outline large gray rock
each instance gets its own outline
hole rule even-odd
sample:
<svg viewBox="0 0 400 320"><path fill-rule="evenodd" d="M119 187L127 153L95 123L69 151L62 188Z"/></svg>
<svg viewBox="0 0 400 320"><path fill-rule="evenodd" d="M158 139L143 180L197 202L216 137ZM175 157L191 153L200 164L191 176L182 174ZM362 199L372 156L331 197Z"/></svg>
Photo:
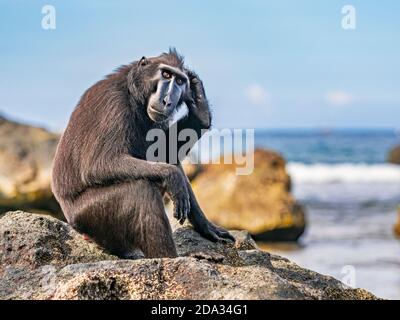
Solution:
<svg viewBox="0 0 400 320"><path fill-rule="evenodd" d="M53 218L19 211L8 213L0 220L0 299L7 299L376 299L376 297L365 290L347 288L338 280L302 268L284 258L260 251L246 232L233 232L237 242L225 244L209 242L188 227L176 229L174 235L180 257L175 259L155 259L119 260L85 239L66 224Z"/></svg>
<svg viewBox="0 0 400 320"><path fill-rule="evenodd" d="M8 120L0 116L0 213L11 210L20 209L52 212L52 213L63 220L63 216L58 204L54 198L50 187L52 162L59 139L59 135L50 132L42 128L22 124Z"/></svg>

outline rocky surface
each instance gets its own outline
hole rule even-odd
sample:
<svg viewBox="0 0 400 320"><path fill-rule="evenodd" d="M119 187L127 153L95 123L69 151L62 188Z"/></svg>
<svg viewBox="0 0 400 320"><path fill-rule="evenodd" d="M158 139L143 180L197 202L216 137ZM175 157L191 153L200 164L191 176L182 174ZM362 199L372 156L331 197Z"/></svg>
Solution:
<svg viewBox="0 0 400 320"><path fill-rule="evenodd" d="M395 164L400 164L400 146L396 146L398 147L394 147L390 152L388 158L388 162Z"/></svg>
<svg viewBox="0 0 400 320"><path fill-rule="evenodd" d="M255 153L253 174L247 175L236 175L236 165L220 164L213 164L204 166L203 171L192 182L194 191L200 204L208 218L214 222L229 229L248 230L256 240L294 241L305 231L305 214L303 208L296 201L290 192L291 188L291 181L285 167L285 161L278 153L257 149Z"/></svg>
<svg viewBox="0 0 400 320"><path fill-rule="evenodd" d="M333 278L304 269L284 258L261 251L245 231L232 232L237 240L234 244L212 243L202 238L188 226L175 230L174 235L180 257L173 259L155 259L121 260L105 252L94 244L85 240L65 223L54 218L18 211L8 213L0 219L0 299L7 299L376 299L376 297L365 290L348 288Z"/></svg>
<svg viewBox="0 0 400 320"><path fill-rule="evenodd" d="M51 166L59 138L59 136L41 128L21 124L11 121L5 119L0 116L0 214L9 210L21 209L51 212L62 219L61 211L51 192L50 183Z"/></svg>

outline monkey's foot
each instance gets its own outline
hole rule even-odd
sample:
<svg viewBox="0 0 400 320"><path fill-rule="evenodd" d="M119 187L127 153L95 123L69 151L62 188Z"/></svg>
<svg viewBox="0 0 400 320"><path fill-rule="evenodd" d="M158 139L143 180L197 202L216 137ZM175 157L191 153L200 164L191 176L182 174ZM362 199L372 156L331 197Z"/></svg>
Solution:
<svg viewBox="0 0 400 320"><path fill-rule="evenodd" d="M208 221L206 221L206 222L200 225L193 225L195 230L200 233L203 237L211 241L216 242L220 241L222 242L226 242L230 241L235 242L235 239L228 231L221 227L217 226L213 224Z"/></svg>

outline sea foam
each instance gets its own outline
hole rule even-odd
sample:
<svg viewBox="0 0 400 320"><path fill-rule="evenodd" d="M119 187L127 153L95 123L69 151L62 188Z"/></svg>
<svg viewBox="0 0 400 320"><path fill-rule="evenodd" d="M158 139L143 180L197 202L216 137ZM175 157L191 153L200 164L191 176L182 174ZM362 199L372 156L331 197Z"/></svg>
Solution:
<svg viewBox="0 0 400 320"><path fill-rule="evenodd" d="M352 164L348 163L338 164L310 164L294 163L292 162L287 164L287 169L295 184L305 183L310 184L348 183L387 183L394 184L398 183L400 189L400 166L389 164Z"/></svg>

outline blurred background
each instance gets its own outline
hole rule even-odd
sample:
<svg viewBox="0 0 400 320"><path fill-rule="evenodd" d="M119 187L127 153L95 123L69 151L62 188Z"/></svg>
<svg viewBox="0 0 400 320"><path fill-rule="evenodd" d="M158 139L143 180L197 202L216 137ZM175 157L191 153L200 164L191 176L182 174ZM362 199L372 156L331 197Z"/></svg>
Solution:
<svg viewBox="0 0 400 320"><path fill-rule="evenodd" d="M384 298L400 299L400 241L396 237L397 207L400 203L400 149L395 147L400 145L400 2L393 0L374 1L338 0L319 2L312 0L288 1L150 1L43 1L1 0L0 6L0 207L3 211L17 208L59 212L49 189L49 178L52 156L59 137L82 93L89 87L119 66L146 56L158 55L173 46L185 56L187 65L195 69L203 80L213 111L215 128L255 128L256 173L231 187L232 192L211 200L225 187L228 168L191 168L194 188L209 218L227 227L248 229L264 249L288 257L302 266L333 276L349 284L367 289ZM55 28L49 26L47 5L54 7Z"/></svg>

